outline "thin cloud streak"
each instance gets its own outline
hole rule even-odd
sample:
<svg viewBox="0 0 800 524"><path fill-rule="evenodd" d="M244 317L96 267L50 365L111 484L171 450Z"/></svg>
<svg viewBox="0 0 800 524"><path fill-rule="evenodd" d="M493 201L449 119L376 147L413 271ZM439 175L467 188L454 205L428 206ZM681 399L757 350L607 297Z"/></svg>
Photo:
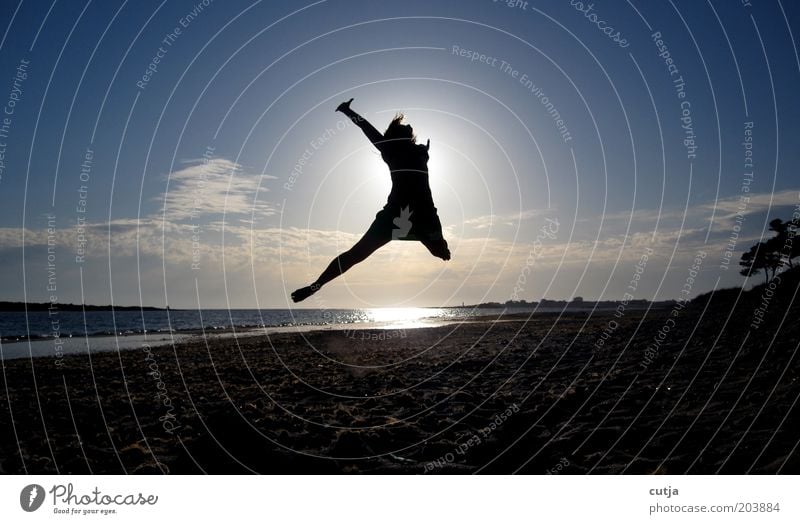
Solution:
<svg viewBox="0 0 800 524"><path fill-rule="evenodd" d="M270 175L248 173L240 164L221 157L188 161L185 166L169 174L169 190L155 199L163 206L165 220L171 221L184 221L204 219L215 216L248 216L252 214L259 218L271 216L276 214L275 206L261 199L261 194L268 191L262 180L277 178Z"/></svg>

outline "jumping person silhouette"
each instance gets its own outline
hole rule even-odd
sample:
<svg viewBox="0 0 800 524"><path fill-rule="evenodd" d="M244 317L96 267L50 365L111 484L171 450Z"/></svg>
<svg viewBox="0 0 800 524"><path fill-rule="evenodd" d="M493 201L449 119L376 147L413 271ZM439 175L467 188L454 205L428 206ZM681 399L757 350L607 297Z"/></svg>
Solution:
<svg viewBox="0 0 800 524"><path fill-rule="evenodd" d="M383 135L365 119L349 108L353 98L338 105L336 110L348 116L377 148L390 169L392 186L387 203L377 214L375 219L365 234L352 248L336 257L314 283L293 292L291 296L294 302L305 300L324 285L366 258L391 240L419 240L433 255L446 261L450 259L450 253L433 200L429 184L427 164L429 156L430 139L425 146L417 144L411 125L403 124L403 114L397 115L391 122Z"/></svg>

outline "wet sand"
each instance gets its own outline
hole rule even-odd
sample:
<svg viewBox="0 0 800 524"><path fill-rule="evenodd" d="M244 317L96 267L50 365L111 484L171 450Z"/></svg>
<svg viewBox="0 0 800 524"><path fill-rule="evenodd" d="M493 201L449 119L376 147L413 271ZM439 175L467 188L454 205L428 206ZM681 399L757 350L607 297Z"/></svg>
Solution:
<svg viewBox="0 0 800 524"><path fill-rule="evenodd" d="M595 314L539 315L530 320L484 321L408 330L322 331L199 341L113 353L4 361L0 387L0 473L31 473L461 473L599 474L616 473L800 473L798 417L797 307L789 308L791 321L778 328L785 308L742 345L751 303L728 319L726 314L711 314L697 303L673 317L670 311ZM671 326L655 352L646 350L666 325Z"/></svg>

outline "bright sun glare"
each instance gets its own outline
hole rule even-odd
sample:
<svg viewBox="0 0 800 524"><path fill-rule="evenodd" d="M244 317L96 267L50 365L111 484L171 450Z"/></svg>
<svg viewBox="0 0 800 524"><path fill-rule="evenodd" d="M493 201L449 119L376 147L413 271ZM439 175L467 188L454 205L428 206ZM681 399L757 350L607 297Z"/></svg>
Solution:
<svg viewBox="0 0 800 524"><path fill-rule="evenodd" d="M436 317L440 315L441 310L429 308L422 308L409 307L405 308L378 308L370 309L368 313L372 322L388 324L391 327L403 327L408 328L420 326L424 324L423 319L431 317Z"/></svg>

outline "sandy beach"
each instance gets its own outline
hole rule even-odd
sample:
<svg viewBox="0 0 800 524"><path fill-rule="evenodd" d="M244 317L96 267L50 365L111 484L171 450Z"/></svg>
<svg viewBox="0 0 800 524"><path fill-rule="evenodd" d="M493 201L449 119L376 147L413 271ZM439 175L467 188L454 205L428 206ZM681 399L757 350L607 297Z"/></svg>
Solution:
<svg viewBox="0 0 800 524"><path fill-rule="evenodd" d="M735 307L716 314L716 303L696 301L680 311L545 315L405 330L318 331L193 342L112 353L4 361L0 397L0 470L4 473L417 473L519 473L542 474L626 473L799 473L798 424L797 307L774 307L756 332L746 323L759 303L756 289Z"/></svg>

